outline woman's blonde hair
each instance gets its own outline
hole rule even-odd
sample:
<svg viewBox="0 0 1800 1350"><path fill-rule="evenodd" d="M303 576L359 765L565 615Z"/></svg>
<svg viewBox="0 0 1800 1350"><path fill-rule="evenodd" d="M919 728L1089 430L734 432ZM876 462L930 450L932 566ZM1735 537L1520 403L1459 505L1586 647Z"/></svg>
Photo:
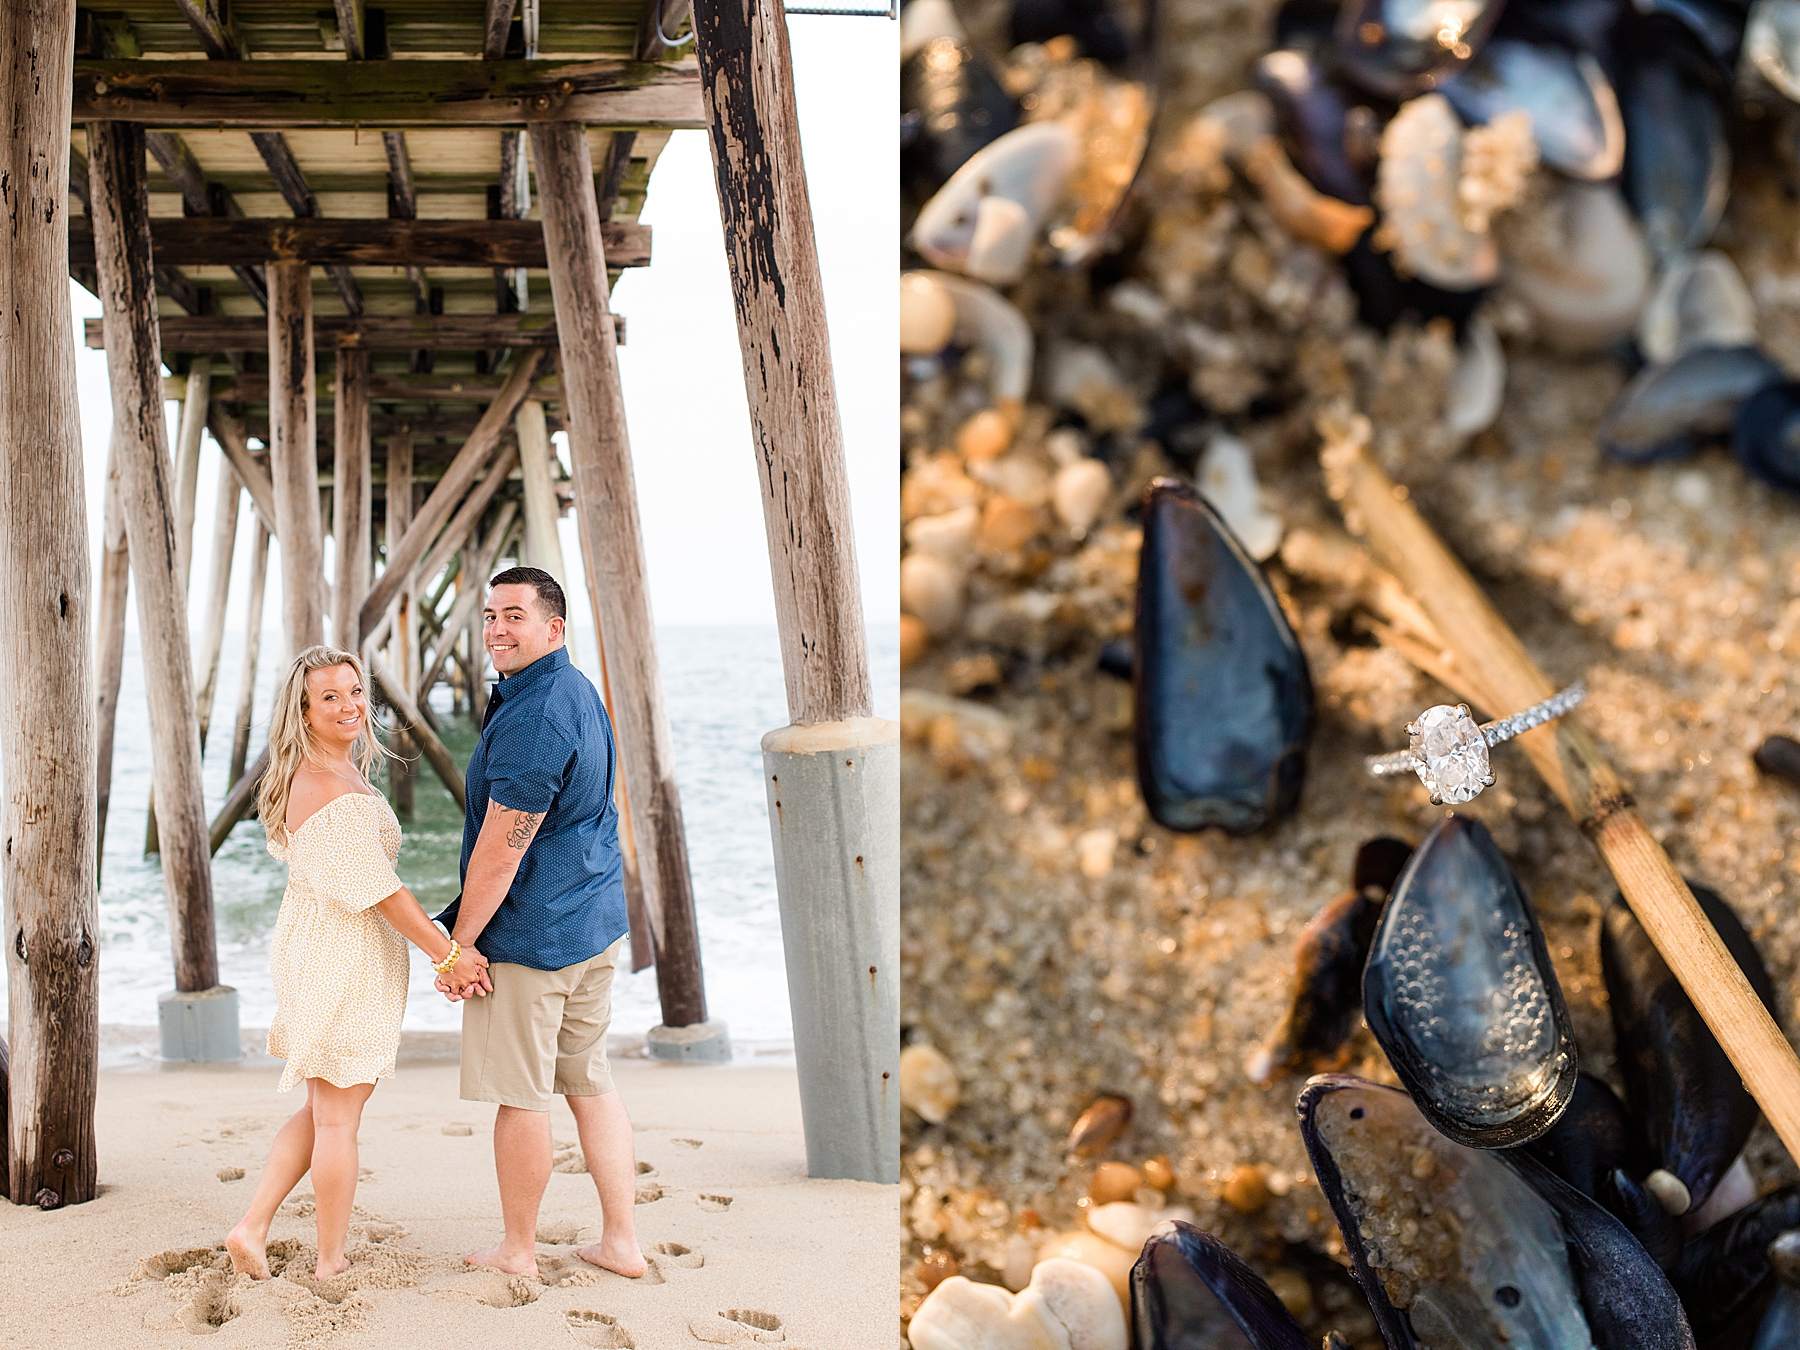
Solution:
<svg viewBox="0 0 1800 1350"><path fill-rule="evenodd" d="M308 761L318 762L314 741L304 715L309 706L307 680L308 673L346 664L352 668L359 683L367 690L366 670L357 654L320 644L308 648L295 657L277 693L271 717L268 744L271 758L257 794L258 813L268 835L279 842L286 842L285 820L293 780L300 767ZM373 718L366 718L351 749L351 759L366 778L379 758L392 755L375 736Z"/></svg>

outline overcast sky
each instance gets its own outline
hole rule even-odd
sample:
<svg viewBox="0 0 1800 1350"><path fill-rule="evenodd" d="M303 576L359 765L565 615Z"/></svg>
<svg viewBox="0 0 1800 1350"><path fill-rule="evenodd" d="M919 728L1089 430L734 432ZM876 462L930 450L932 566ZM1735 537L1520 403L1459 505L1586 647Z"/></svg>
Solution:
<svg viewBox="0 0 1800 1350"><path fill-rule="evenodd" d="M771 623L775 620L765 537L720 218L705 132L675 132L655 169L642 220L654 228L653 266L625 273L613 296L614 308L629 319L628 344L620 354L655 619L662 624ZM847 450L861 585L868 622L890 624L897 620L898 527L895 262L892 223L898 211L894 113L898 95L895 25L884 19L799 16L789 20L800 119ZM80 318L99 315L98 300L72 282L88 486L90 549L99 549L101 499L111 413L104 354L79 348ZM210 442L202 458L194 547L193 593L204 594L219 452ZM279 547L272 552L266 625L279 626ZM250 530L247 508L239 525L237 578L247 577ZM577 557L572 517L561 522L571 572ZM231 597L231 625L242 624L242 590ZM573 615L586 615L585 596L571 595Z"/></svg>

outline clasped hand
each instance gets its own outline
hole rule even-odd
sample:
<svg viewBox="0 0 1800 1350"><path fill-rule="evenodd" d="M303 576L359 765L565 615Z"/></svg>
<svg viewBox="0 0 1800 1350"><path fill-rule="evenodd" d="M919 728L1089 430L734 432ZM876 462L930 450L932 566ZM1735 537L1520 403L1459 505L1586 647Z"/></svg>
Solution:
<svg viewBox="0 0 1800 1350"><path fill-rule="evenodd" d="M456 963L449 971L438 975L434 982L436 987L452 1003L474 996L485 996L493 991L488 971L489 960L472 946L464 946Z"/></svg>

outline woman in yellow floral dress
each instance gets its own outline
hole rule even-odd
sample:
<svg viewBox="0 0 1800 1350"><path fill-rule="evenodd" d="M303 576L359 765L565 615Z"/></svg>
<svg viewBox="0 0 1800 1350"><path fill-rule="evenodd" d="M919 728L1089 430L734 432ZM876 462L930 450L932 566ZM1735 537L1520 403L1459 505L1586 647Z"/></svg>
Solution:
<svg viewBox="0 0 1800 1350"><path fill-rule="evenodd" d="M279 1006L269 1032L269 1053L287 1061L279 1091L305 1081L308 1100L279 1130L247 1213L226 1239L234 1270L267 1279L266 1237L276 1210L308 1170L312 1173L318 1236L317 1279L347 1270L344 1248L358 1174L357 1136L362 1109L378 1080L392 1076L409 985L408 941L419 947L458 994L487 993L486 959L472 949L462 950L433 925L393 870L402 841L398 821L366 775L383 751L370 728L362 662L353 654L315 645L296 657L278 694L270 727L270 762L257 798L271 853L289 866L289 878L272 941L271 962Z"/></svg>

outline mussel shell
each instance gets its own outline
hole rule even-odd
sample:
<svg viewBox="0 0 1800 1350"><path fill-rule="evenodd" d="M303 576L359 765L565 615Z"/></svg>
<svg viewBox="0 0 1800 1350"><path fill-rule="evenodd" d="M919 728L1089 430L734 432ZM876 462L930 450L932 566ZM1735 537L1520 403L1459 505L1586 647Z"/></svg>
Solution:
<svg viewBox="0 0 1800 1350"><path fill-rule="evenodd" d="M1670 30L1679 30L1682 37L1691 41L1707 60L1710 68L1721 84L1729 84L1734 75L1745 36L1749 7L1745 0L1633 0L1632 7L1638 17L1631 27L1648 27L1657 33L1654 41L1667 42Z"/></svg>
<svg viewBox="0 0 1800 1350"><path fill-rule="evenodd" d="M1613 1171L1601 1203L1618 1218L1665 1273L1673 1270L1684 1246L1681 1224L1646 1187L1621 1168Z"/></svg>
<svg viewBox="0 0 1800 1350"><path fill-rule="evenodd" d="M1450 813L1417 848L1389 899L1364 972L1364 1013L1371 1030L1419 1108L1437 1129L1469 1148L1502 1148L1522 1144L1547 1132L1574 1095L1579 1068L1572 1026L1540 929L1518 880L1481 822Z"/></svg>
<svg viewBox="0 0 1800 1350"><path fill-rule="evenodd" d="M1740 406L1733 427L1733 448L1741 464L1756 478L1775 486L1800 493L1800 383L1777 379L1763 386Z"/></svg>
<svg viewBox="0 0 1800 1350"><path fill-rule="evenodd" d="M1800 1233L1787 1233L1770 1244L1768 1253L1778 1284L1774 1295L1762 1316L1750 1350L1791 1350L1800 1344Z"/></svg>
<svg viewBox="0 0 1800 1350"><path fill-rule="evenodd" d="M1640 25L1620 82L1619 97L1625 132L1623 191L1659 259L1704 246L1719 225L1729 192L1730 156L1718 94L1710 72L1680 28L1667 23Z"/></svg>
<svg viewBox="0 0 1800 1350"><path fill-rule="evenodd" d="M1778 1237L1800 1227L1800 1187L1790 1185L1759 1198L1688 1241L1671 1276L1697 1334L1704 1337L1727 1325L1748 1305L1772 1275L1768 1246Z"/></svg>
<svg viewBox="0 0 1800 1350"><path fill-rule="evenodd" d="M1547 43L1594 56L1607 68L1611 65L1614 31L1626 9L1615 0L1509 0L1495 31L1495 37L1516 38L1531 42Z"/></svg>
<svg viewBox="0 0 1800 1350"><path fill-rule="evenodd" d="M1576 178L1602 182L1618 174L1625 152L1625 135L1616 97L1595 57L1553 46L1495 37L1472 64L1440 90L1466 122L1482 125L1509 111L1522 110L1529 114L1542 163Z"/></svg>
<svg viewBox="0 0 1800 1350"><path fill-rule="evenodd" d="M1586 1348L1590 1345L1565 1235L1554 1207L1504 1163L1505 1154L1462 1148L1434 1131L1405 1093L1344 1075L1322 1075L1309 1080L1297 1103L1301 1132L1319 1183L1338 1223L1353 1268L1390 1350L1412 1350L1418 1346L1550 1346Z"/></svg>
<svg viewBox="0 0 1800 1350"><path fill-rule="evenodd" d="M1606 1205L1612 1172L1619 1167L1635 1178L1645 1176L1655 1165L1644 1136L1610 1086L1592 1074L1580 1073L1569 1105L1548 1131L1520 1149L1585 1195Z"/></svg>
<svg viewBox="0 0 1800 1350"><path fill-rule="evenodd" d="M901 174L910 191L923 201L945 183L974 153L1016 126L1018 108L984 58L956 38L940 36L928 42L902 62L900 79L902 118Z"/></svg>
<svg viewBox="0 0 1800 1350"><path fill-rule="evenodd" d="M1323 62L1305 50L1285 47L1265 54L1252 69L1256 87L1268 96L1295 167L1319 192L1354 205L1367 205L1371 202L1369 182L1347 153L1345 136L1350 103L1343 90L1331 81Z"/></svg>
<svg viewBox="0 0 1800 1350"><path fill-rule="evenodd" d="M1110 64L1124 63L1132 55L1132 39L1108 0L1013 0L1010 18L1010 34L1012 44L1040 43L1065 35L1073 38L1084 56Z"/></svg>
<svg viewBox="0 0 1800 1350"><path fill-rule="evenodd" d="M1622 896L1616 896L1603 916L1600 938L1602 973L1609 996L1617 1045L1617 1059L1631 1113L1646 1134L1654 1161L1688 1187L1692 1209L1699 1209L1742 1150L1760 1114L1729 1059ZM1695 898L1765 1006L1776 1015L1773 984L1752 939L1730 906L1712 890L1690 882Z"/></svg>
<svg viewBox="0 0 1800 1350"><path fill-rule="evenodd" d="M1439 86L1465 67L1492 32L1504 6L1504 0L1345 0L1340 9L1336 29L1336 45L1340 60L1350 78L1369 91L1402 101Z"/></svg>
<svg viewBox="0 0 1800 1350"><path fill-rule="evenodd" d="M1311 1350L1311 1340L1263 1279L1219 1239L1187 1223L1178 1220L1163 1226L1145 1245L1130 1275L1131 1326L1136 1350Z"/></svg>
<svg viewBox="0 0 1800 1350"><path fill-rule="evenodd" d="M1136 744L1139 781L1147 807L1158 823L1175 830L1196 830L1215 825L1237 835L1252 832L1289 813L1298 802L1314 719L1312 686L1303 653L1265 576L1217 514L1189 484L1164 477L1153 482L1145 497L1135 622Z"/></svg>
<svg viewBox="0 0 1800 1350"><path fill-rule="evenodd" d="M1445 290L1415 277L1401 278L1394 268L1389 254L1374 249L1368 233L1341 259L1348 282L1357 299L1359 320L1384 335L1397 323L1408 318L1422 323L1441 317L1449 320L1459 341L1489 288L1485 287L1459 291Z"/></svg>
<svg viewBox="0 0 1800 1350"><path fill-rule="evenodd" d="M1392 836L1376 836L1360 846L1354 860L1352 872L1352 888L1366 895L1372 892L1383 903L1403 872L1414 851L1414 846ZM1373 924L1364 942L1373 939Z"/></svg>
<svg viewBox="0 0 1800 1350"><path fill-rule="evenodd" d="M1780 94L1791 101L1800 102L1800 5L1794 0L1756 0L1750 10L1744 42L1744 63L1756 71Z"/></svg>
<svg viewBox="0 0 1800 1350"><path fill-rule="evenodd" d="M1647 463L1691 454L1704 439L1721 436L1732 429L1742 404L1760 389L1781 379L1781 369L1756 347L1701 347L1688 350L1668 364L1644 368L1620 391L1602 419L1595 435L1608 456L1630 463Z"/></svg>

